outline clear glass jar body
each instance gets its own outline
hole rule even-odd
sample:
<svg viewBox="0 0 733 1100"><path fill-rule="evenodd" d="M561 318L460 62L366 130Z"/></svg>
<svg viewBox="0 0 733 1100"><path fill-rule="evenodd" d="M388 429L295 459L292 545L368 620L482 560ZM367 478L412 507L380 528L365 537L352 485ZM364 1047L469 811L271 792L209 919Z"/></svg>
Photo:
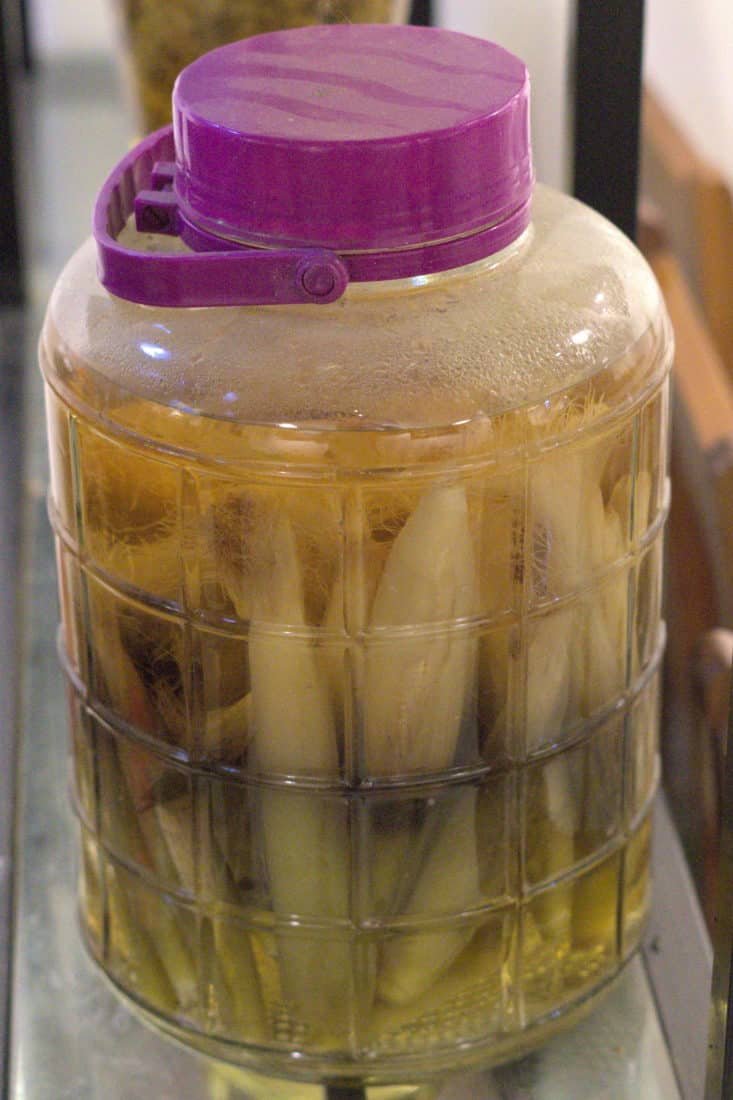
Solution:
<svg viewBox="0 0 733 1100"><path fill-rule="evenodd" d="M205 1050L276 1073L313 1079L412 1080L470 1063L489 1063L537 1042L611 981L638 943L648 903L650 807L655 790L662 532L666 508L668 325L656 284L638 252L602 219L570 199L539 189L532 228L506 252L462 270L428 278L353 287L333 306L158 311L112 298L96 283L91 243L74 256L56 287L42 337L52 471L51 515L56 534L81 846L81 914L89 948L113 981L153 1019Z"/></svg>

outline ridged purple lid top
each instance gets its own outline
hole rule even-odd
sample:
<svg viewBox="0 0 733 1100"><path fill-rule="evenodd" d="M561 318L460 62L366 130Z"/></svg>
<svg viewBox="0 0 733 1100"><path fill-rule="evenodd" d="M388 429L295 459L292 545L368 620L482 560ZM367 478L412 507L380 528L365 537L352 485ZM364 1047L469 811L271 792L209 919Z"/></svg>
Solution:
<svg viewBox="0 0 733 1100"><path fill-rule="evenodd" d="M339 252L404 248L468 234L510 218L530 200L533 178L529 136L529 79L523 62L493 43L444 30L406 26L328 25L266 34L228 45L204 55L180 74L173 95L176 167L174 189L182 216L203 231L241 242L271 246L319 246Z"/></svg>

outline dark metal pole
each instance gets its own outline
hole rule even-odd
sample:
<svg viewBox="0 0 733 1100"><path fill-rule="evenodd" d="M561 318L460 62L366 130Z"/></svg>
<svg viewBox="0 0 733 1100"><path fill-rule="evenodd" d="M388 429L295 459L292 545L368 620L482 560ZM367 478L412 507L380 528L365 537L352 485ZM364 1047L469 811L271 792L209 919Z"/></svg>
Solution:
<svg viewBox="0 0 733 1100"><path fill-rule="evenodd" d="M24 297L21 250L16 183L16 168L14 156L13 72L15 65L15 59L12 22L8 22L6 1L0 4L0 306L21 304Z"/></svg>
<svg viewBox="0 0 733 1100"><path fill-rule="evenodd" d="M577 32L575 56L574 177L574 192L577 197L601 212L631 237L635 237L638 178L644 0L616 0L612 2L597 0L577 0Z"/></svg>
<svg viewBox="0 0 733 1100"><path fill-rule="evenodd" d="M32 33L30 15L28 8L29 0L19 0L19 14L21 41L21 48L23 69L26 73L30 73L33 69L34 59L33 52Z"/></svg>
<svg viewBox="0 0 733 1100"><path fill-rule="evenodd" d="M428 26L432 25L432 5L431 0L413 0L410 18L410 23L414 25L419 25Z"/></svg>

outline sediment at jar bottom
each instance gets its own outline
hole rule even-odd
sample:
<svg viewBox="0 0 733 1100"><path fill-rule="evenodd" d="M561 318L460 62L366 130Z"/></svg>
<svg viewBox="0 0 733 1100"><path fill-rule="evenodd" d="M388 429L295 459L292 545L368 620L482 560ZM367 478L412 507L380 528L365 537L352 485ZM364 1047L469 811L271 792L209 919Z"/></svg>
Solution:
<svg viewBox="0 0 733 1100"><path fill-rule="evenodd" d="M100 754L97 767L117 794L104 842L148 877L139 890L134 875L108 870L106 902L121 956L136 963L116 976L155 1011L205 1020L207 1029L237 1042L339 1052L362 1048L389 1055L496 1035L568 1003L617 968L625 835L621 804L599 816L599 790L614 768L612 740L592 742L582 769L561 754L543 772L536 806L516 811L524 778L490 787L487 779L444 788L443 776L459 767L508 762L563 738L566 728L616 702L629 684L629 557L634 553L632 518L650 510L649 487L658 470L632 469L623 425L539 457L521 470L498 463L482 474L288 487L185 469L197 492L186 545L173 554L170 523L180 524L182 460L164 458L174 477L148 478L145 502L135 488L151 457L95 434L94 463L82 475L89 503L83 514L104 582L86 602L95 690L124 723ZM216 772L227 791L217 816L202 813L192 780L184 789L161 774L171 746ZM224 610L202 658L175 619L175 600L191 578L208 625L216 606ZM392 792L392 810L376 812L370 796L353 796L355 781L413 780L428 773L437 779L428 794ZM571 435L608 411L598 402L564 417ZM583 860L614 842L608 861L583 870ZM512 430L522 439L541 430L514 417ZM149 900L163 882L171 901ZM526 895L518 871L531 875L532 896ZM520 850L541 853L525 868Z"/></svg>

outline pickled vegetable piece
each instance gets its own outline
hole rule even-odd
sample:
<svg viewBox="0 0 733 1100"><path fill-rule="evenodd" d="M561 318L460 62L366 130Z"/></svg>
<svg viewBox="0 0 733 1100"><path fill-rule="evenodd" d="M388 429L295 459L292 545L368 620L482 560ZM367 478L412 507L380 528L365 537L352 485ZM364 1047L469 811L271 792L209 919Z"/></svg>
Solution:
<svg viewBox="0 0 733 1100"><path fill-rule="evenodd" d="M423 859L415 885L406 904L401 909L403 914L432 915L443 911L448 897L452 912L459 914L478 905L481 899L476 829L477 792L474 787L461 792L459 798L449 800L442 819L435 823L433 840ZM380 955L377 990L380 997L390 1004L404 1004L422 995L444 971L448 969L464 948L473 931L464 924L457 924L455 928L412 936L396 937L385 944Z"/></svg>
<svg viewBox="0 0 733 1100"><path fill-rule="evenodd" d="M288 518L279 515L273 524L269 555L261 554L258 582L254 587L250 655L255 754L259 769L273 773L337 774L338 750L326 677L310 644L297 637L273 635L258 628L258 622L304 623L303 585L295 540ZM347 917L349 900L348 839L339 805L307 795L264 789L260 792L261 842L266 862L274 912L333 920ZM283 935L279 944L284 992L297 1016L316 1029L327 1026L329 1012L338 1013L349 983L349 958L340 945Z"/></svg>
<svg viewBox="0 0 733 1100"><path fill-rule="evenodd" d="M398 775L417 770L432 771L449 766L454 757L467 697L473 689L477 642L445 630L405 640L401 646L370 645L367 655L365 696L365 751L367 772L374 776ZM425 494L396 539L381 578L370 620L371 631L436 621L449 623L469 617L476 609L475 569L465 490L460 486L433 489Z"/></svg>

